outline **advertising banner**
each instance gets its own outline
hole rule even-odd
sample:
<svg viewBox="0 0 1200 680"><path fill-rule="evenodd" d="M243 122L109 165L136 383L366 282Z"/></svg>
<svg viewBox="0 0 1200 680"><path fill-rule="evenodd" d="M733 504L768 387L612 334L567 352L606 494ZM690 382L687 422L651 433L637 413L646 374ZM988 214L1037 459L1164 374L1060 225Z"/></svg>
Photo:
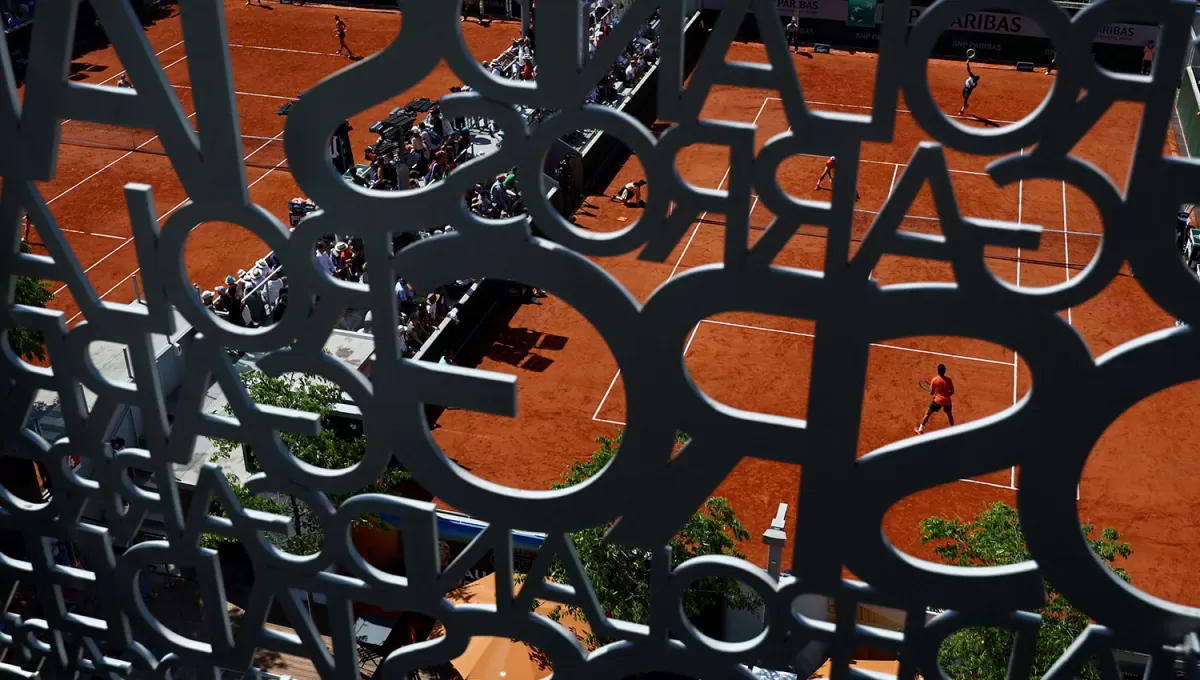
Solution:
<svg viewBox="0 0 1200 680"><path fill-rule="evenodd" d="M965 14L950 24L947 30L955 30L1017 36L1042 38L1047 37L1035 21L1018 14L982 11L978 11ZM1128 24L1110 24L1102 29L1097 36L1096 43L1142 46L1152 40L1158 41L1159 28L1155 26ZM909 25L914 24L926 9L922 7L911 7L909 13Z"/></svg>
<svg viewBox="0 0 1200 680"><path fill-rule="evenodd" d="M870 0L775 0L778 13L782 16L843 22L854 27L873 28L883 20L886 4ZM946 30L983 33L1021 37L1044 38L1045 34L1034 21L1019 14L1001 12L978 11L965 14L951 24ZM1106 44L1140 46L1151 40L1158 40L1159 27L1133 24L1111 24L1100 31L1095 42ZM724 5L724 0L701 0L701 9L720 10ZM913 6L909 11L908 24L913 25L927 8ZM868 18L863 12L868 4L875 14Z"/></svg>
<svg viewBox="0 0 1200 680"><path fill-rule="evenodd" d="M848 26L863 28L873 28L877 26L877 5L876 0L848 0L846 22Z"/></svg>

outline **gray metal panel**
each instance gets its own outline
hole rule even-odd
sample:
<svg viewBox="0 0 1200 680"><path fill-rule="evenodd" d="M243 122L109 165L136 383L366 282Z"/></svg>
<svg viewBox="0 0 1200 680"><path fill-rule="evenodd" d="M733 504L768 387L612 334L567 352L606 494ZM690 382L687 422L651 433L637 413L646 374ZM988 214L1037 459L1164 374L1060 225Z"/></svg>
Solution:
<svg viewBox="0 0 1200 680"><path fill-rule="evenodd" d="M0 343L0 435L6 454L39 461L49 470L56 492L47 504L28 503L0 488L1 524L25 534L31 562L0 556L0 576L39 586L48 621L15 621L0 645L13 650L0 669L20 676L19 663L52 679L97 667L122 676L130 665L101 657L94 643L130 647L135 670L165 678L173 668L247 668L257 647L310 656L325 678L357 678L350 602L428 613L446 623L447 638L398 650L382 664L389 677L456 657L474 634L520 638L540 646L563 677L611 678L661 669L707 679L748 677L744 663L784 663L813 639L833 642L836 680L867 677L843 663L855 643L903 649L902 678L937 677L936 645L962 625L1009 625L1029 633L1037 618L1011 609L1040 606L1045 578L1097 622L1048 677L1065 680L1085 656L1118 644L1166 659L1164 648L1200 626L1200 611L1146 595L1114 578L1080 535L1074 492L1091 447L1110 423L1144 396L1200 377L1200 363L1171 360L1196 354L1197 282L1180 264L1169 237L1179 204L1200 202L1200 163L1161 156L1179 70L1188 48L1194 4L1183 0L1104 0L1070 18L1047 0L940 0L925 12L906 39L904 21L884 24L872 115L846 116L808 109L772 0L728 0L698 69L682 92L673 78L661 78L660 116L678 124L658 139L627 114L579 105L629 31L655 8L652 0L638 0L592 63L583 63L578 2L545 3L538 16L541 71L537 83L506 82L487 75L463 46L456 3L402 0L403 29L391 46L316 84L290 111L285 138L290 167L301 189L323 207L292 231L248 198L236 131L238 120L220 1L193 0L181 4L201 129L194 133L126 1L93 2L138 91L81 85L66 80L77 0L41 0L22 110L8 61L0 61L0 214L1 328L34 327L46 333L53 369L28 367ZM508 277L546 287L576 307L603 334L625 377L629 426L621 452L603 475L569 490L533 493L482 482L453 465L430 436L421 407L433 403L511 416L517 409L514 377L397 358L393 277L399 269L418 287L464 277ZM670 563L661 545L746 454L804 465L794 546L799 579L779 586L754 565L727 558L701 558L656 573L650 626L607 620L584 579L565 589L530 583L513 603L503 560L498 608L453 606L441 597L456 579L439 571L433 504L363 494L335 509L328 497L364 487L395 457L433 494L491 524L485 539L504 552L515 528L549 533L535 573L556 555L575 565L567 532L620 518L612 537L656 551L656 564ZM147 304L142 310L100 302L35 183L54 177L59 121L69 118L155 128L192 199L159 229L149 186L126 187ZM1012 409L947 433L895 443L855 460L868 344L913 334L971 336L1008 346L1025 358L1037 387ZM490 117L506 130L504 147L432 187L384 195L345 183L327 162L326 140L346 117L417 83L442 59L475 91L445 99L445 114ZM947 187L945 149L1008 156L988 169L1001 186L1032 177L1061 179L1087 194L1103 215L1104 243L1096 262L1069 283L1035 295L1000 282L982 264L983 245L1030 243L1036 228L965 220ZM1058 46L1058 77L1047 102L1019 124L996 130L964 128L940 112L928 90L925 60L938 34L962 11L1011 9L1036 19ZM569 224L534 190L529 212L549 240L532 237L527 217L491 224L466 212L460 198L475 177L518 165L524 177L540 177L543 154L563 131L586 125L618 135L638 156L653 187L644 217L623 231L599 235ZM818 324L808 421L730 410L699 394L678 357L687 334L699 319L733 309L812 319ZM902 497L950 480L1020 465L1019 508L1034 561L990 570L933 565L897 553L879 530L886 509ZM182 266L186 234L202 221L235 222L262 238L287 267L293 300L320 297L309 316L293 313L264 331L234 328L203 310ZM283 447L277 431L316 432L313 415L263 408L251 402L222 347L270 353L258 363L267 372L308 371L340 384L363 413L371 447L359 466L334 472L301 466ZM303 559L274 551L260 534L290 520L240 509L215 466L199 470L194 505L183 508L173 474L203 437L235 438L250 443L266 471L251 482L255 490L296 495L318 510L326 537L324 553ZM1056 310L1094 298L1127 259L1152 300L1189 325L1137 339L1096 360ZM730 214L724 262L677 275L642 304L588 257L629 253L662 260L681 236L667 209L687 218L707 209ZM891 141L900 90L919 125L938 142L921 145L855 258L848 258L858 160L863 141ZM702 637L681 614L676 600L689 581L707 575L736 577L767 601L767 631L748 643L726 644ZM151 618L139 600L138 569L162 561L194 568L204 589L209 636L183 639ZM1124 189L1068 151L1113 101L1145 104L1134 162ZM793 128L756 151L751 125L695 120L707 93L717 80L778 89ZM1089 47L1101 27L1130 11L1165 27L1153 77L1117 75L1096 68ZM216 555L195 545L210 530L239 537L255 561L255 593L236 640L229 625ZM378 511L404 518L407 576L385 574L366 564L345 539L353 518ZM791 601L810 592L910 611L904 633L871 632L843 619L834 626L792 615ZM373 264L370 287L333 280L314 266L310 246L318 236L355 223ZM839 180L830 202L793 200L776 183L778 164L796 152L839 155ZM346 308L372 309L378 357L370 379L320 350ZM151 336L174 332L174 309L199 331L170 427ZM951 261L958 283L876 287L867 274L882 253L897 251ZM677 176L674 151L696 142L728 145L733 163L728 191L700 193ZM11 306L16 274L64 280L88 322L69 330L61 313ZM590 656L559 626L528 611L533 595L580 603L594 631L618 641ZM824 271L784 270L768 263L801 223L825 225L831 237ZM946 241L917 241L897 234L905 198L932 181ZM771 67L723 63L726 45L749 9L760 17ZM39 389L60 394L64 437L50 442L23 426ZM147 448L110 453L102 438L125 405L142 411ZM105 378L87 359L93 340L128 346L136 383ZM105 615L99 620L67 614L57 593L64 586L97 590ZM294 592L319 592L328 603L334 655L325 648ZM108 539L127 540L151 510L163 518L167 541L139 544L116 559ZM67 570L50 560L47 538L66 535L79 547L93 571ZM408 229L458 228L392 255L390 234L399 213ZM747 250L747 214L754 194L778 217L754 249ZM300 637L285 638L257 627L274 597L288 614ZM50 256L17 254L21 213L36 222ZM122 481L129 464L156 471L158 494L135 494ZM218 383L236 415L232 420L201 413L211 380ZM681 49L682 9L666 4L663 49ZM525 129L514 103L564 110L532 131ZM67 454L91 460L94 483L65 471ZM207 494L221 496L231 521L207 517ZM693 436L676 460L670 460L677 429ZM75 523L86 503L106 524ZM870 587L841 582L843 566L869 581ZM905 18L908 0L889 0L890 16ZM1031 648L1021 644L1014 664L1016 680ZM951 610L925 623L926 605ZM134 640L174 652L158 658ZM87 409L80 385L98 395ZM336 561L349 576L323 571Z"/></svg>

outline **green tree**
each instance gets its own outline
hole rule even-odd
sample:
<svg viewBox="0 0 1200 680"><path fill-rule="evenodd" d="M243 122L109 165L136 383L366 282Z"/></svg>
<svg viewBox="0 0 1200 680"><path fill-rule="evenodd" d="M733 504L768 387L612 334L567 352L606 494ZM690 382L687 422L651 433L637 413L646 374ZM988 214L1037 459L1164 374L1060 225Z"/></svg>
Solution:
<svg viewBox="0 0 1200 680"><path fill-rule="evenodd" d="M945 563L961 566L997 566L1017 563L1032 559L1022 535L1019 514L1011 507L998 501L969 521L939 517L927 518L920 523L921 544L933 544L936 555ZM972 628L957 632L946 640L939 652L939 662L951 677L973 680L1004 680L1015 636L1012 630L1001 628ZM1090 623L1087 615L1073 606L1050 584L1046 582L1047 605L1037 611L1042 617L1031 677L1038 680ZM1082 529L1096 555L1122 579L1130 583L1129 573L1115 564L1117 558L1127 558L1133 553L1130 546L1114 528L1104 528L1098 534L1092 524L1083 524ZM1079 676L1084 680L1100 680L1099 669L1090 661Z"/></svg>
<svg viewBox="0 0 1200 680"><path fill-rule="evenodd" d="M15 327L9 329L7 334L10 345L17 355L29 361L46 361L46 354L44 338L41 331ZM50 284L34 277L20 276L17 279L13 303L27 306L43 308L54 299L54 294L49 290ZM20 247L22 253L30 253L29 245L22 240Z"/></svg>
<svg viewBox="0 0 1200 680"><path fill-rule="evenodd" d="M251 400L260 404L306 411L320 416L323 428L319 435L312 436L283 432L280 436L288 450L300 460L313 466L336 470L353 466L365 456L367 443L366 434L350 439L341 438L329 425L334 406L340 402L342 390L330 382L305 374L272 377L260 371L252 370L240 374ZM318 553L323 543L318 521L306 504L294 500L289 503L255 496L231 475L227 475L234 492L244 507L292 517L297 534L289 538L279 534L269 534L270 540L280 547L299 556ZM411 475L402 469L390 467L373 484L359 492L389 493ZM214 462L227 458L240 449L240 441L214 440ZM235 540L220 535L206 534L201 541L209 547ZM330 494L330 499L336 506L354 494ZM374 518L360 518L358 522L375 524ZM224 508L217 508L215 514L225 516ZM225 408L226 415L234 415L228 404Z"/></svg>
<svg viewBox="0 0 1200 680"><path fill-rule="evenodd" d="M610 525L591 528L571 534L574 544L601 606L608 616L636 623L648 624L650 612L650 554L603 540ZM673 566L700 555L720 554L743 557L736 544L750 538L750 534L738 519L732 507L724 497L708 498L702 509L692 516L670 542ZM718 610L724 603L735 609L753 610L762 605L758 597L743 590L737 582L711 577L696 582L684 592L683 609L692 620ZM600 448L587 459L574 461L553 488L560 489L579 484L602 470L617 453L623 438L623 430L619 430L614 438L597 437ZM552 579L565 583L570 581L562 563L556 562L548 573ZM567 612L579 620L583 614L575 608L568 608ZM678 444L686 442L687 436L681 433ZM593 646L600 640L593 638L587 641Z"/></svg>

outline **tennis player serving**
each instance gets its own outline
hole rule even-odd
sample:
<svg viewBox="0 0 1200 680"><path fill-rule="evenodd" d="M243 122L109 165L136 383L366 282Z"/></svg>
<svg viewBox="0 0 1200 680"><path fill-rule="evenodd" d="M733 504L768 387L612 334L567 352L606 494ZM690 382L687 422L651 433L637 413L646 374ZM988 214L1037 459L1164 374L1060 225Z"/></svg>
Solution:
<svg viewBox="0 0 1200 680"><path fill-rule="evenodd" d="M964 114L969 104L969 99L978 85L981 77L971 71L971 62L975 55L975 50L969 49L967 55L966 66L968 75L962 91L963 100L963 104L958 113L959 117Z"/></svg>
<svg viewBox="0 0 1200 680"><path fill-rule="evenodd" d="M923 434L923 430L933 413L944 410L950 425L954 426L954 419L952 413L952 397L955 393L953 382L946 374L946 366L940 363L937 367L937 375L930 381L920 381L920 386L933 396L921 422L915 429L916 434Z"/></svg>

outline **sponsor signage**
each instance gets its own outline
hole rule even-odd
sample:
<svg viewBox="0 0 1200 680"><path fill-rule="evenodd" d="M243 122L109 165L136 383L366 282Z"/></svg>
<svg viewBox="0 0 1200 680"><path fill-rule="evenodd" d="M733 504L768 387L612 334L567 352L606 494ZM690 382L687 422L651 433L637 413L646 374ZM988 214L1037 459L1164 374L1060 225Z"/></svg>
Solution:
<svg viewBox="0 0 1200 680"><path fill-rule="evenodd" d="M775 0L777 11L783 16L844 22L857 27L872 27L882 22L886 4L865 0ZM963 31L1015 36L1045 38L1045 34L1034 21L1019 14L999 12L979 11L965 14L951 24L947 30ZM1152 40L1159 41L1159 27L1131 24L1110 24L1102 29L1097 36L1096 43L1141 46ZM913 6L909 11L908 25L913 25L927 8ZM702 9L720 10L724 5L724 0L701 0ZM850 11L868 4L874 6L874 24L859 8L853 17Z"/></svg>
<svg viewBox="0 0 1200 680"><path fill-rule="evenodd" d="M846 24L850 26L862 28L874 28L877 24L877 5L876 0L848 0Z"/></svg>
<svg viewBox="0 0 1200 680"><path fill-rule="evenodd" d="M950 24L947 30L955 30L1027 37L1047 37L1034 20L1018 14L982 11L966 13ZM1157 41L1159 36L1159 28L1155 26L1128 24L1110 24L1099 31L1096 39L1098 43L1142 46L1152 40ZM909 10L909 24L912 25L922 15L926 8L914 7Z"/></svg>

